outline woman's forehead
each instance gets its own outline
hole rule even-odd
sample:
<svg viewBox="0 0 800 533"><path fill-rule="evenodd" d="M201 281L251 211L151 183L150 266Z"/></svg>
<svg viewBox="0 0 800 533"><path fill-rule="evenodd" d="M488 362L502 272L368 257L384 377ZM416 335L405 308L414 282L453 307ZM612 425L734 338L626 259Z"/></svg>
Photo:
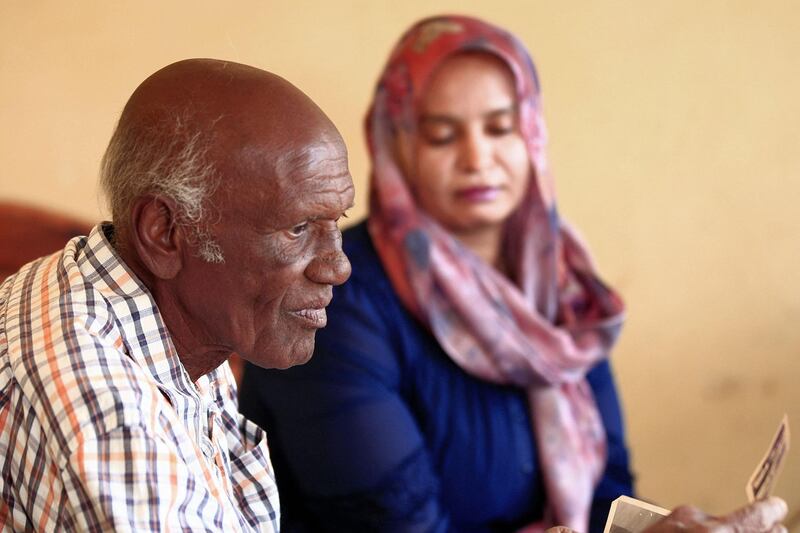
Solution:
<svg viewBox="0 0 800 533"><path fill-rule="evenodd" d="M419 113L425 115L444 115L458 111L470 111L484 113L497 111L513 107L516 100L513 75L503 61L486 54L465 54L452 57L442 64L432 76L430 81L420 100Z"/></svg>

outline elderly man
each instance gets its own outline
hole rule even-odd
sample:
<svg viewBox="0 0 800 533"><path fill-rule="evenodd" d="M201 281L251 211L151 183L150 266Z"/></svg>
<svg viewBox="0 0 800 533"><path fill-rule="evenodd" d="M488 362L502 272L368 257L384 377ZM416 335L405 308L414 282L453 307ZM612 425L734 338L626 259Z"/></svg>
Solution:
<svg viewBox="0 0 800 533"><path fill-rule="evenodd" d="M87 237L73 238L60 253L31 263L0 285L0 454L2 458L0 530L51 531L278 530L280 512L264 432L237 414L234 384L226 360L233 352L260 366L283 368L306 361L312 353L315 330L325 325L332 286L346 281L351 268L341 249L337 220L352 204L353 190L344 143L332 123L310 99L284 79L252 67L215 60L188 60L165 67L142 83L127 103L104 159L101 181L112 207L113 223L96 226Z"/></svg>

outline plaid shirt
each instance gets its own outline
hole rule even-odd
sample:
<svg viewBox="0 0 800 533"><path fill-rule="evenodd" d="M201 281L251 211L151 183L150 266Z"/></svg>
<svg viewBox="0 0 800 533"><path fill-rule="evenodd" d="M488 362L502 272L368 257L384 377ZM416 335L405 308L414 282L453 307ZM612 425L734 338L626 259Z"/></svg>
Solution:
<svg viewBox="0 0 800 533"><path fill-rule="evenodd" d="M61 253L34 261L0 285L0 525L1 531L184 531L278 531L279 518L278 495L264 432L237 413L236 389L227 363L193 383L182 365L152 296L115 253L106 236L112 226L97 226L89 236L72 239Z"/></svg>

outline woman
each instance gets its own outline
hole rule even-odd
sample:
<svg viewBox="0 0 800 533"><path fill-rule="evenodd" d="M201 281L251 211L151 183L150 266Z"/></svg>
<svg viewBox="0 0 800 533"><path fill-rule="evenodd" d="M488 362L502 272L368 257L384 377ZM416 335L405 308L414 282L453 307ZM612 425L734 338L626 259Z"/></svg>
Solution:
<svg viewBox="0 0 800 533"><path fill-rule="evenodd" d="M545 150L545 133L538 82L532 62L516 38L484 22L466 17L439 17L418 22L398 43L381 77L366 124L372 162L370 219L344 232L344 248L354 267L350 282L335 290L327 327L318 333L316 353L307 365L277 372L248 367L241 389L241 410L269 431L288 531L303 524L311 531L505 531L559 524L581 531L601 531L611 500L632 490L619 406L607 358L622 324L623 307L619 298L597 278L585 247L556 212Z"/></svg>

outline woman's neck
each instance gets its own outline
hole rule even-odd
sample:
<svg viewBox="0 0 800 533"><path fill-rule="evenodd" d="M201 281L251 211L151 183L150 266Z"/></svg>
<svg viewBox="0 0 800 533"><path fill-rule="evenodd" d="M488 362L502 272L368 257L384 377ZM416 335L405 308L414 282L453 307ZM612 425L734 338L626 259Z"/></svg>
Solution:
<svg viewBox="0 0 800 533"><path fill-rule="evenodd" d="M452 232L464 246L486 262L503 272L503 263L501 255L502 231L502 226L498 225L461 232Z"/></svg>

